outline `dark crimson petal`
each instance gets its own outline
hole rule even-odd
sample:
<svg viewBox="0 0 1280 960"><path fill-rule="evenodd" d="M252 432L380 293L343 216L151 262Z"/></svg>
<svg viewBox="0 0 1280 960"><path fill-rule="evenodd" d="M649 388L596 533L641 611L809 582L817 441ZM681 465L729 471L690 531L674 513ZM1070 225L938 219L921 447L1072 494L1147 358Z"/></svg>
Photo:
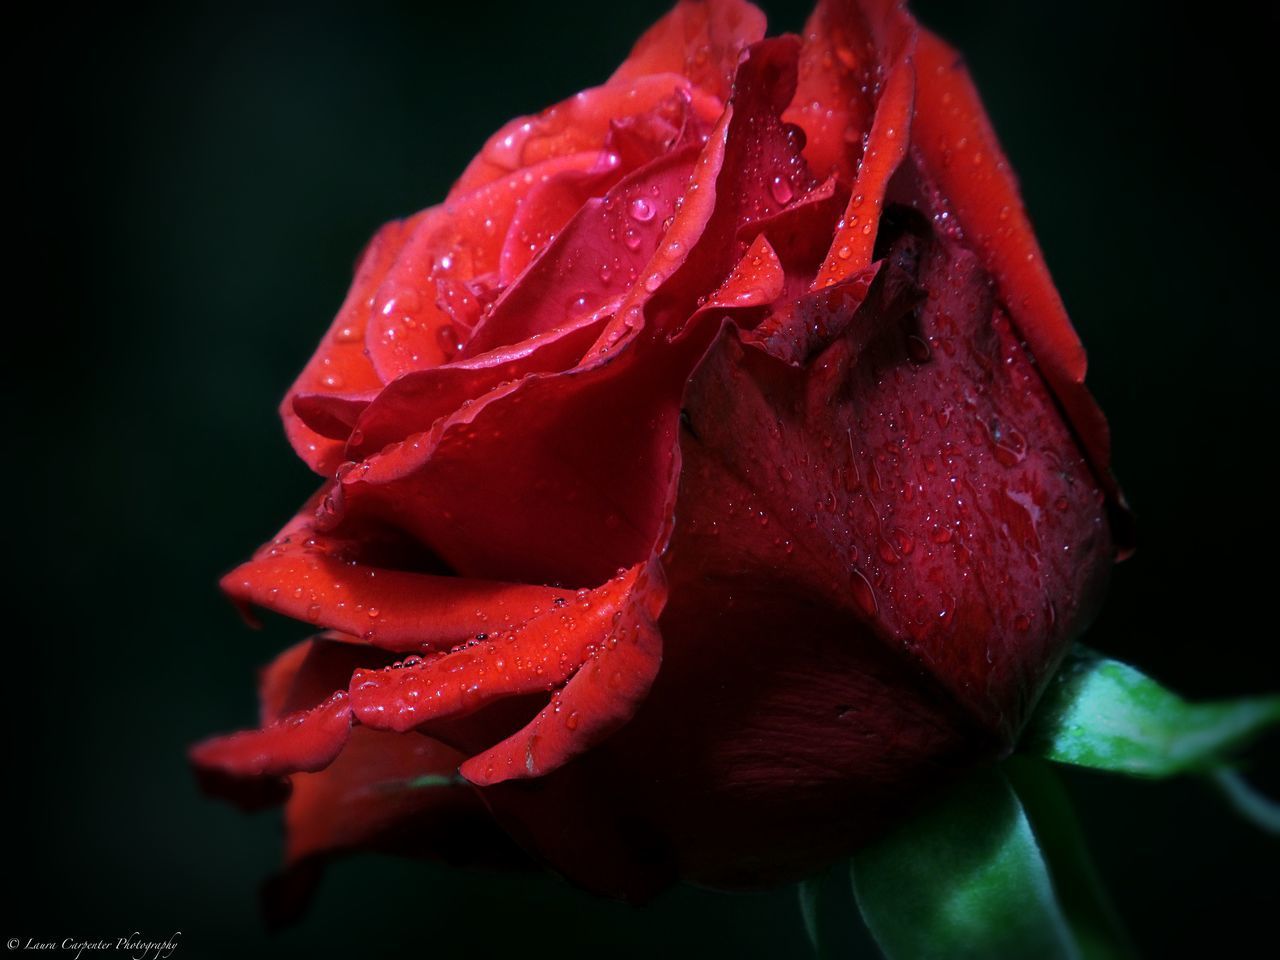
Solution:
<svg viewBox="0 0 1280 960"><path fill-rule="evenodd" d="M383 383L407 372L431 367L454 358L461 335L454 325L453 314L438 303L438 280L465 281L497 272L502 245L516 207L533 186L566 172L589 170L599 158L596 152L582 152L554 158L449 199L424 213L368 303L372 312L364 339L369 358Z"/></svg>
<svg viewBox="0 0 1280 960"><path fill-rule="evenodd" d="M637 82L647 74L674 73L688 77L694 84L723 101L727 99L742 50L765 37L766 23L764 14L753 5L742 0L680 0L676 7L646 31L633 47L631 53L610 79L610 84L627 81Z"/></svg>
<svg viewBox="0 0 1280 960"><path fill-rule="evenodd" d="M361 414L350 437L348 456L353 458L367 456L389 444L430 429L437 421L499 386L533 373L558 371L575 367L598 337L605 318L588 316L544 335L539 334L514 346L500 348L439 367L407 374L392 382Z"/></svg>
<svg viewBox="0 0 1280 960"><path fill-rule="evenodd" d="M913 140L921 151L928 175L938 183L967 239L995 279L1003 300L1021 336L1027 341L1045 377L1068 413L1095 467L1113 494L1119 495L1109 472L1110 444L1106 421L1085 386L1086 357L1050 275L1019 194L1016 180L959 54L934 34L921 30L917 58L917 108Z"/></svg>
<svg viewBox="0 0 1280 960"><path fill-rule="evenodd" d="M351 678L351 692L356 718L370 728L405 732L434 720L470 713L494 701L518 695L551 690L563 684L606 649L616 645L625 629L630 630L637 603L648 604L649 581L639 577L642 568L636 567L592 590L564 591L550 601L525 610L513 625L498 619L482 625L483 631L466 645L443 656L382 670L357 670ZM616 670L635 668L630 658L618 657ZM594 719L584 716L584 724L597 724Z"/></svg>
<svg viewBox="0 0 1280 960"><path fill-rule="evenodd" d="M395 221L382 227L369 243L359 261L351 288L331 327L307 365L287 393L279 409L287 435L296 452L317 473L328 477L343 459L343 443L317 432L301 420L294 407L295 397L324 395L345 398L366 396L383 385L365 354L364 347L370 300L380 285L406 240L421 218L421 214L405 222Z"/></svg>
<svg viewBox="0 0 1280 960"><path fill-rule="evenodd" d="M198 770L238 778L277 777L301 771L313 771L325 768L343 748L349 735L352 713L349 696L345 690L338 690L327 700L312 709L289 715L261 729L211 738L196 745L190 750L190 759Z"/></svg>
<svg viewBox="0 0 1280 960"><path fill-rule="evenodd" d="M303 511L301 528L296 521L253 559L225 576L221 587L233 598L324 627L338 630L385 650L420 653L429 648L450 648L495 625L518 626L530 617L532 609L547 608L562 592L545 587L415 573L367 562L351 552L351 544L307 526L315 511Z"/></svg>
<svg viewBox="0 0 1280 960"><path fill-rule="evenodd" d="M527 725L505 740L461 765L461 774L474 783L483 787L509 780L544 776L602 741L628 722L646 697L662 662L662 638L655 621L667 599L661 567L654 561L631 572L634 578L624 599L611 615L606 636L592 643L585 658L569 681Z"/></svg>
<svg viewBox="0 0 1280 960"><path fill-rule="evenodd" d="M713 539L703 536L708 566L730 577L735 566L776 565L779 590L803 590L820 602L860 613L887 645L913 657L986 727L1009 739L1067 645L1094 611L1110 546L1099 488L1002 310L992 302L986 275L970 252L909 234L890 254L891 270L913 268L930 297L915 311L902 312L911 300L869 297L845 333L799 371L731 338L702 365L684 405L699 455L686 443L686 473L708 502L686 493L677 513L690 523L706 515L728 529L739 514L760 518L754 538L733 543L731 554L720 558Z"/></svg>
<svg viewBox="0 0 1280 960"><path fill-rule="evenodd" d="M652 258L663 235L663 225L673 216L699 151L692 145L657 159L624 179L603 197L586 200L540 258L500 298L467 345L466 354L470 356L555 329L566 322L613 312L634 284L641 268Z"/></svg>
<svg viewBox="0 0 1280 960"><path fill-rule="evenodd" d="M843 331L865 301L869 316L901 316L916 301L918 289L908 281L904 282L876 264L851 279L809 293L773 313L755 329L744 335L746 341L785 362L797 366L804 364ZM876 332L869 324L854 333L854 337L869 337Z"/></svg>
<svg viewBox="0 0 1280 960"><path fill-rule="evenodd" d="M914 27L902 9L901 0L820 0L805 25L795 97L784 118L801 126L808 137L804 153L811 168L820 175L834 173L846 182L851 182L863 156L863 141L870 131L877 108L877 95L886 78L886 64L894 60Z"/></svg>
<svg viewBox="0 0 1280 960"><path fill-rule="evenodd" d="M687 96L694 115L706 122L714 122L721 110L721 101L691 85L688 79L673 72L647 71L653 75L613 80L602 86L586 90L533 116L519 117L506 124L491 137L451 189L446 202L470 193L486 185L559 157L585 152L594 155L604 147L613 123L623 118L649 113L659 108L673 92L680 91Z"/></svg>

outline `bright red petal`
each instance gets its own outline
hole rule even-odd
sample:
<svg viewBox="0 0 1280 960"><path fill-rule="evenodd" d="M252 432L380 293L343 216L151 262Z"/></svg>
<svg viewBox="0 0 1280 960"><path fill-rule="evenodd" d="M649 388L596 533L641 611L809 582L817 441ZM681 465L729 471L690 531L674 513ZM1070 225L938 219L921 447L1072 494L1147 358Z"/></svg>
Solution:
<svg viewBox="0 0 1280 960"><path fill-rule="evenodd" d="M394 221L382 227L370 242L360 259L351 288L336 318L317 350L290 389L280 407L286 433L296 452L312 469L324 476L330 476L343 458L343 443L334 441L328 433L319 433L301 420L294 408L294 398L301 396L323 395L339 398L366 395L383 386L365 353L365 339L370 302L422 214L407 221Z"/></svg>
<svg viewBox="0 0 1280 960"><path fill-rule="evenodd" d="M352 711L347 692L339 690L323 703L309 710L289 715L261 729L212 738L195 745L190 752L191 761L198 769L238 778L277 777L297 772L323 769L334 759L346 743L350 730Z"/></svg>
<svg viewBox="0 0 1280 960"><path fill-rule="evenodd" d="M618 643L619 630L632 626L628 620L636 603L638 567L592 590L564 591L545 604L535 604L519 612L514 624L504 623L495 608L493 619L465 645L445 655L422 660L417 658L384 670L357 670L350 681L355 715L367 727L404 732L431 721L470 713L496 700L529 693L548 692L565 683L599 653Z"/></svg>
<svg viewBox="0 0 1280 960"><path fill-rule="evenodd" d="M497 302L466 347L467 356L494 349L590 316L611 315L636 281L639 272L654 255L682 195L697 156L697 148L693 145L661 157L631 174L602 197L585 201L542 255Z"/></svg>
<svg viewBox="0 0 1280 960"><path fill-rule="evenodd" d="M420 653L432 649L447 649L497 625L520 626L538 607L548 608L563 591L543 587L416 573L380 564L361 540L340 540L314 528L315 509L304 509L299 518L253 558L223 578L223 589L241 603L251 603L322 627L337 630L385 650Z"/></svg>
<svg viewBox="0 0 1280 960"><path fill-rule="evenodd" d="M438 281L465 281L497 273L502 246L516 208L533 186L565 172L589 170L599 159L596 152L581 152L551 159L448 200L444 204L425 212L369 302L372 313L364 339L369 358L382 382L388 382L405 373L432 367L453 359L467 332L456 329L454 313L438 302Z"/></svg>
<svg viewBox="0 0 1280 960"><path fill-rule="evenodd" d="M701 89L726 101L742 50L765 37L766 23L764 14L753 5L742 0L680 0L676 7L647 30L636 43L628 57L610 79L610 84L636 81L648 74L674 73L687 77Z"/></svg>
<svg viewBox="0 0 1280 960"><path fill-rule="evenodd" d="M665 603L666 595L661 569L655 562L633 570L629 591L612 613L606 636L587 647L587 656L561 691L557 691L534 719L509 738L464 763L460 771L470 781L482 787L509 780L544 776L608 737L630 720L648 693L662 661L662 638L655 621Z"/></svg>
<svg viewBox="0 0 1280 960"><path fill-rule="evenodd" d="M804 26L804 44L800 56L797 91L784 119L800 125L808 136L804 154L811 168L822 177L832 172L849 184L863 158L863 145L877 110L877 96L886 79L887 69L899 56L914 27L902 8L901 0L820 0Z"/></svg>
<svg viewBox="0 0 1280 960"><path fill-rule="evenodd" d="M649 113L660 108L673 93L687 97L694 115L708 122L714 122L721 109L720 100L692 86L688 79L674 72L647 71L655 75L640 76L586 90L533 116L519 117L506 124L490 138L450 191L447 202L466 195L486 185L522 172L553 159L581 152L596 154L604 147L613 123L625 118Z"/></svg>

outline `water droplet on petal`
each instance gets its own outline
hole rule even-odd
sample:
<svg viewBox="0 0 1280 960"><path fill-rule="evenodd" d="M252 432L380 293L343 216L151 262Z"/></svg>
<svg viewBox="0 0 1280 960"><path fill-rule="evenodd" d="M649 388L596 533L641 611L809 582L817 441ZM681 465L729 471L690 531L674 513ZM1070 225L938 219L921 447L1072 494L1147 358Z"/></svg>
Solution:
<svg viewBox="0 0 1280 960"><path fill-rule="evenodd" d="M654 218L656 211L656 205L648 199L643 197L637 197L631 201L628 210L629 215L638 222L648 222Z"/></svg>
<svg viewBox="0 0 1280 960"><path fill-rule="evenodd" d="M770 184L770 191L775 201L781 205L785 205L792 199L794 192L790 184L786 178L781 175L774 176Z"/></svg>

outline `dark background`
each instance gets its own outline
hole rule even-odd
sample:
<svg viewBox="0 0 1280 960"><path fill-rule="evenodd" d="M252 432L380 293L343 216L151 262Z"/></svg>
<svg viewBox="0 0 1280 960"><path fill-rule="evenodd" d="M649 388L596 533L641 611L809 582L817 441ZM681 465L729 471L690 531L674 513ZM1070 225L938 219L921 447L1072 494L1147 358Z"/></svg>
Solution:
<svg viewBox="0 0 1280 960"><path fill-rule="evenodd" d="M247 631L214 587L217 577L270 535L316 483L284 442L273 408L341 302L355 253L378 223L437 201L488 133L510 116L535 110L605 78L665 3L395 5L365 0L343 6L274 4L238 11L226 5L76 14L63 7L7 34L12 230L2 375L12 429L3 471L8 512L6 608L15 614L3 667L10 719L6 744L3 937L183 936L177 957L405 952L424 957L479 955L792 957L806 950L793 890L743 897L680 888L643 910L591 899L549 876L498 876L369 856L332 868L305 923L267 940L256 910L256 887L280 856L275 816L247 817L197 795L183 756L191 740L253 720L253 671L302 630L277 619L263 634ZM1140 553L1116 572L1109 601L1089 640L1196 697L1276 690L1276 551L1275 157L1262 146L1276 115L1274 4L1187 11L1156 2L935 2L915 8L965 51L1021 182L1049 262L1092 358L1090 380L1114 427L1116 468L1140 517ZM1200 782L1149 785L1072 772L1068 778L1107 883L1148 955L1233 955L1250 934L1274 939L1276 845L1238 822ZM769 2L772 31L800 28L807 4ZM1257 780L1277 787L1275 741L1260 751Z"/></svg>

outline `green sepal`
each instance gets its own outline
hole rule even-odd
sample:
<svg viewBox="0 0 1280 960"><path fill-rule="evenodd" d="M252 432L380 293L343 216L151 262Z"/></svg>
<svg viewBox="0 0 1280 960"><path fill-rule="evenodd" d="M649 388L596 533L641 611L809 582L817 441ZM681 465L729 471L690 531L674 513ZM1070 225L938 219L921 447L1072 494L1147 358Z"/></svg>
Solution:
<svg viewBox="0 0 1280 960"><path fill-rule="evenodd" d="M1132 667L1079 648L1059 670L1032 718L1021 741L1020 750L1058 762L1145 777L1164 777L1182 773L1207 772L1220 765L1265 729L1280 722L1280 696L1264 696L1191 704Z"/></svg>
<svg viewBox="0 0 1280 960"><path fill-rule="evenodd" d="M940 800L852 859L852 878L857 900L868 928L889 960L1062 960L1081 957L1054 893L1050 875L1019 799L998 770L985 770L971 777Z"/></svg>
<svg viewBox="0 0 1280 960"><path fill-rule="evenodd" d="M1056 896L1082 958L1086 960L1124 960L1137 955L1108 896L1089 855L1084 835L1066 792L1051 765L1037 758L1016 756L1004 762L1002 769L1016 792L1047 865Z"/></svg>

